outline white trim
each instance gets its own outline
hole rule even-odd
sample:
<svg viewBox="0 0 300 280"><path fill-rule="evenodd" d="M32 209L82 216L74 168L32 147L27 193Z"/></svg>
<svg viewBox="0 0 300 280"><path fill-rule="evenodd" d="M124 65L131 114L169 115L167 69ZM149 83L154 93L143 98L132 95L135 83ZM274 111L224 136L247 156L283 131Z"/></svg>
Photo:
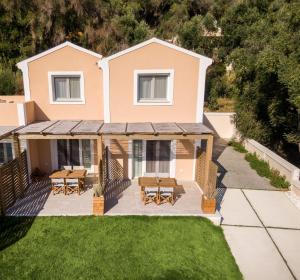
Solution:
<svg viewBox="0 0 300 280"><path fill-rule="evenodd" d="M235 112L204 112L204 115L213 116L232 116L236 114Z"/></svg>
<svg viewBox="0 0 300 280"><path fill-rule="evenodd" d="M91 166L90 170L92 170L89 172L93 173L97 172L96 171L97 162L95 158L95 149L94 151L95 147L94 142L96 140L88 139L86 140L90 140L91 157Z"/></svg>
<svg viewBox="0 0 300 280"><path fill-rule="evenodd" d="M207 67L211 65L212 64L212 60L210 59L201 59L200 57L199 61L198 80L197 96L196 113L196 120L197 124L198 122L202 123L203 121L204 102L205 92L205 87L206 73Z"/></svg>
<svg viewBox="0 0 300 280"><path fill-rule="evenodd" d="M150 106L148 105L155 106L168 106L173 105L173 98L174 78L174 69L145 69L141 70L134 70L134 85L133 100L133 104L139 106ZM169 74L167 81L167 98L165 101L149 102L138 101L138 76L142 74L154 74L152 75L159 74Z"/></svg>
<svg viewBox="0 0 300 280"><path fill-rule="evenodd" d="M66 104L71 105L85 104L84 87L84 76L82 71L49 71L48 74L48 88L49 100L50 104L62 105ZM56 101L54 100L53 81L53 77L56 76L79 76L80 78L80 99L72 101Z"/></svg>
<svg viewBox="0 0 300 280"><path fill-rule="evenodd" d="M146 171L146 142L148 141L144 140L141 140L143 141L142 144L143 142L142 147L142 172L143 176L145 175Z"/></svg>
<svg viewBox="0 0 300 280"><path fill-rule="evenodd" d="M94 144L92 139L78 139L79 143L79 162L83 167L82 148L82 140L89 140L90 142L90 149L91 163L91 167L89 168L85 168L88 172L89 173L94 173L95 171L94 151ZM51 161L52 169L54 170L58 169L58 155L57 142L58 140L54 139L56 140L51 140L50 144L51 146ZM67 141L67 151L69 155L70 153L70 141L68 141L72 139L63 139Z"/></svg>
<svg viewBox="0 0 300 280"><path fill-rule="evenodd" d="M175 178L176 176L176 149L177 141L175 140L171 140L171 145L170 162L170 176L171 178Z"/></svg>
<svg viewBox="0 0 300 280"><path fill-rule="evenodd" d="M186 54L196 58L202 59L203 60L212 61L211 59L205 56L198 54L194 52L175 45L159 39L154 37L148 40L134 46L126 49L110 56L105 58L104 59L108 61L116 58L138 49L146 46L152 43L156 43L167 47ZM102 62L100 61L99 61L100 63Z"/></svg>
<svg viewBox="0 0 300 280"><path fill-rule="evenodd" d="M23 83L24 91L24 98L26 102L31 100L30 86L29 81L28 64L24 62L21 62L17 64L17 66L22 72Z"/></svg>
<svg viewBox="0 0 300 280"><path fill-rule="evenodd" d="M103 80L102 84L103 90L103 103L104 121L105 123L109 123L110 121L110 80L109 65L107 60L104 59L98 62L98 66L102 69L103 73Z"/></svg>
<svg viewBox="0 0 300 280"><path fill-rule="evenodd" d="M128 140L128 177L129 179L133 179L133 171L132 173L133 165L133 140Z"/></svg>
<svg viewBox="0 0 300 280"><path fill-rule="evenodd" d="M23 126L27 124L26 110L25 105L24 103L17 103L17 107L18 121L19 126Z"/></svg>
<svg viewBox="0 0 300 280"><path fill-rule="evenodd" d="M68 41L67 41L63 43L47 50L43 52L24 60L19 62L17 65L19 68L19 65L31 62L42 57L52 53L63 48L68 46L85 53L96 57L101 59L102 55L74 44Z"/></svg>

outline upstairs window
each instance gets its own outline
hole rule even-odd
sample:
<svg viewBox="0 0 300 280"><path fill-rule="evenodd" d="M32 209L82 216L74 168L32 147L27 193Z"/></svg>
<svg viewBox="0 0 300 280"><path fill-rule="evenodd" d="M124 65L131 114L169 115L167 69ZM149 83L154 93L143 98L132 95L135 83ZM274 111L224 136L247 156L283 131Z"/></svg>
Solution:
<svg viewBox="0 0 300 280"><path fill-rule="evenodd" d="M139 84L138 95L138 101L141 102L145 102L149 101L153 102L157 101L161 102L162 101L167 101L167 88L168 76L170 75L139 75L139 79L138 84Z"/></svg>
<svg viewBox="0 0 300 280"><path fill-rule="evenodd" d="M82 74L67 74L51 73L50 82L51 86L49 92L50 90L50 103L61 103L65 104L80 103L84 103L83 88L83 78Z"/></svg>
<svg viewBox="0 0 300 280"><path fill-rule="evenodd" d="M173 100L173 70L163 70L155 72L154 70L141 70L139 71L135 71L135 86L134 101L135 105L168 105L172 104Z"/></svg>

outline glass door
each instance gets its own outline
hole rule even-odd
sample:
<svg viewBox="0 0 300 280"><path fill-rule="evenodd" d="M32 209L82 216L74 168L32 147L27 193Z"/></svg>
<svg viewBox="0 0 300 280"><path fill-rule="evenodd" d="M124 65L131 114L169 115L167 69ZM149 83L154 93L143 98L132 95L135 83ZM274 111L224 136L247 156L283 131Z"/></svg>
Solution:
<svg viewBox="0 0 300 280"><path fill-rule="evenodd" d="M171 141L158 141L154 140L154 141L151 140L146 142L146 169L145 176L170 177L170 170L171 150Z"/></svg>
<svg viewBox="0 0 300 280"><path fill-rule="evenodd" d="M142 176L143 172L142 172L143 154L143 141L141 140L133 140L132 145L133 162L132 167L133 171L132 174L133 178L139 177Z"/></svg>

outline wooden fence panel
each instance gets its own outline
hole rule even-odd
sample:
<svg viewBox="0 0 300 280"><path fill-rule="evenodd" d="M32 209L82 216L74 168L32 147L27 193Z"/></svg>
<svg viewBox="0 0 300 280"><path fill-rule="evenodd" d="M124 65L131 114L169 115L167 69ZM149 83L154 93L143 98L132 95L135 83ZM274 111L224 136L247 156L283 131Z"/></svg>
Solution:
<svg viewBox="0 0 300 280"><path fill-rule="evenodd" d="M196 181L203 190L205 189L205 183L204 185L205 179L205 168L206 160L205 162L206 155L205 151L202 151L198 146L197 151L196 167L195 178Z"/></svg>
<svg viewBox="0 0 300 280"><path fill-rule="evenodd" d="M195 179L198 184L201 188L204 194L207 195L212 194L214 193L216 189L217 173L218 168L216 164L212 161L209 162L208 177L208 182L209 183L205 184L205 174L206 156L206 152L201 150L200 148L197 149L196 166Z"/></svg>
<svg viewBox="0 0 300 280"><path fill-rule="evenodd" d="M17 198L22 197L26 189L28 188L29 184L28 168L27 165L26 151L21 153L20 157L13 160L1 166L0 167L0 210L1 214L5 214L6 209L13 205Z"/></svg>

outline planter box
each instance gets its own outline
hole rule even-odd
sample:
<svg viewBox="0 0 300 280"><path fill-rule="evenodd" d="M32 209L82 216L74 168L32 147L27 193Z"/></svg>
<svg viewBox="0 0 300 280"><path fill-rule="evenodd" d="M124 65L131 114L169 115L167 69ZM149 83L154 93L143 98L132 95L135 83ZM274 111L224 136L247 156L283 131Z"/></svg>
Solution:
<svg viewBox="0 0 300 280"><path fill-rule="evenodd" d="M202 203L201 205L203 213L208 214L214 214L216 210L216 199L208 199L204 196L202 196Z"/></svg>
<svg viewBox="0 0 300 280"><path fill-rule="evenodd" d="M104 196L100 196L102 197L93 197L93 215L99 216L103 216L104 214Z"/></svg>

